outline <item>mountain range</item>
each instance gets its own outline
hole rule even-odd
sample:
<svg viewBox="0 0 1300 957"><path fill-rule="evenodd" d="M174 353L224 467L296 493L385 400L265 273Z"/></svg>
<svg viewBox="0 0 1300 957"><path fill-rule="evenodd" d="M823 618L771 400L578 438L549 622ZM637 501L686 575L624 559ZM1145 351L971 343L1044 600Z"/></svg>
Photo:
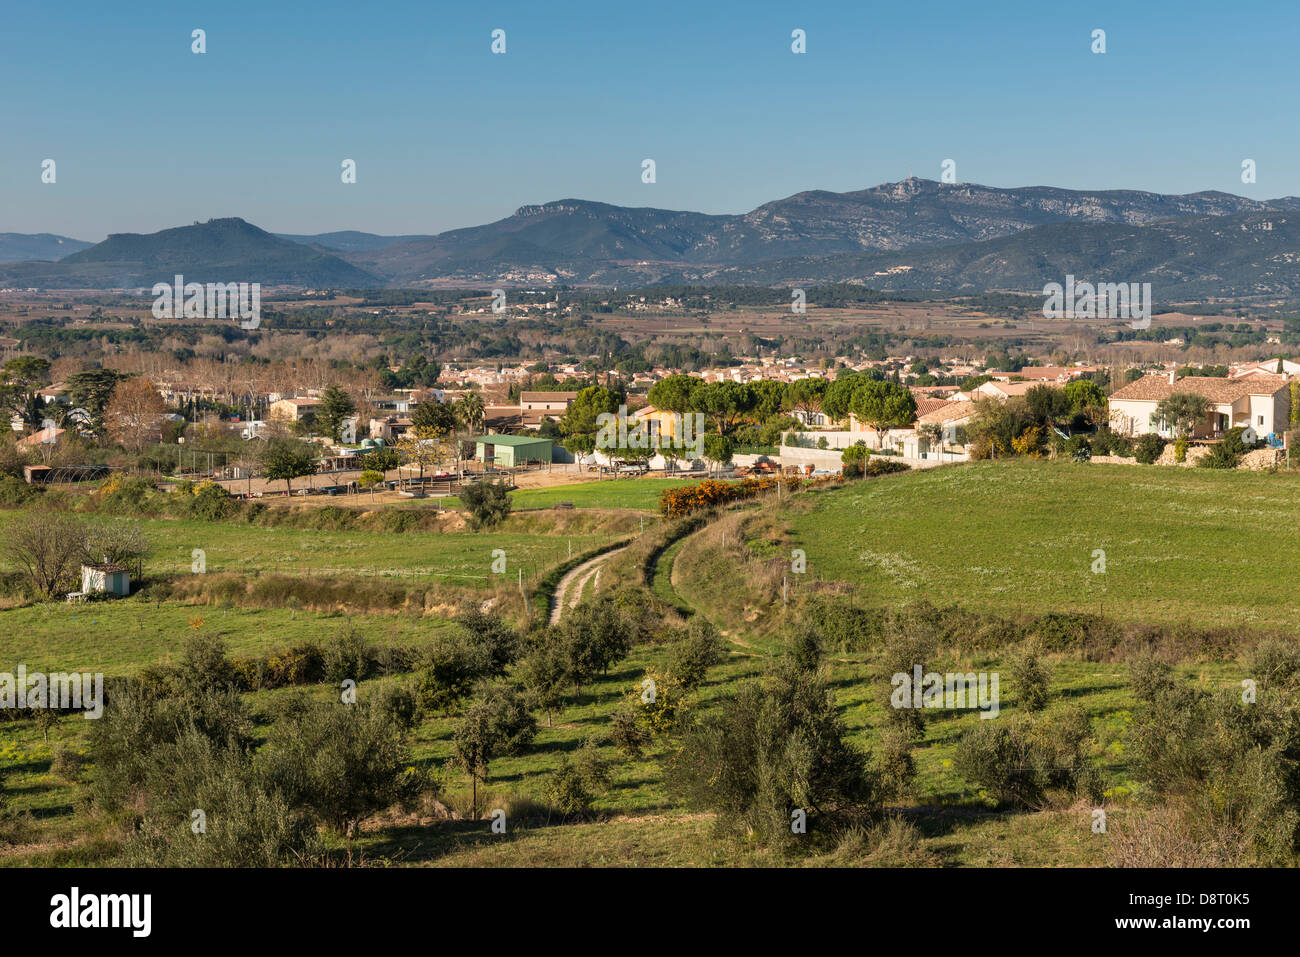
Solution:
<svg viewBox="0 0 1300 957"><path fill-rule="evenodd" d="M239 219L221 219L146 235L118 234L53 261L0 264L0 285L57 288L138 287L169 280L177 271L197 281L258 281L264 284L343 288L383 286L526 284L561 283L621 287L658 283L791 285L850 280L888 291L1040 291L1045 282L1062 281L1067 273L1100 281L1151 281L1157 298L1286 295L1300 291L1300 198L1257 201L1221 192L1170 195L1128 190L1082 191L1050 187L998 188L912 179L847 193L809 191L764 204L746 214L724 215L619 206L574 199L521 207L513 215L492 223L428 236L383 236L355 231L274 235ZM59 252L77 240L2 234L0 249Z"/></svg>

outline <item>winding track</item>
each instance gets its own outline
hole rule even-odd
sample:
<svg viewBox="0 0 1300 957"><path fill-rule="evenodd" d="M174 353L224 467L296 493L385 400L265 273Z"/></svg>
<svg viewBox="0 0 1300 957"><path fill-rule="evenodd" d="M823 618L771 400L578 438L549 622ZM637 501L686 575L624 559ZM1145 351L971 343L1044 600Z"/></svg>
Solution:
<svg viewBox="0 0 1300 957"><path fill-rule="evenodd" d="M623 546L596 556L570 570L559 580L552 599L549 620L550 625L558 624L565 610L576 606L580 601L588 583L594 580L593 586L598 583L599 570L607 560L625 550L629 546ZM568 595L572 588L574 594Z"/></svg>

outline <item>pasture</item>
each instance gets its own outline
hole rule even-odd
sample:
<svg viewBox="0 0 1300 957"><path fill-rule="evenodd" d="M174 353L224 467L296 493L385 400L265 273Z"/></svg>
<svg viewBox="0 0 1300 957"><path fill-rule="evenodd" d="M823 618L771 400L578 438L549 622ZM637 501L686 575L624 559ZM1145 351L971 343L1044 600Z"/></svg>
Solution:
<svg viewBox="0 0 1300 957"><path fill-rule="evenodd" d="M792 513L789 544L807 551L808 578L852 583L877 604L921 601L998 612L1087 611L1126 621L1294 629L1300 601L1284 557L1300 549L1300 479L1293 475L1178 468L1016 460L978 463L919 471L812 493L810 508Z"/></svg>

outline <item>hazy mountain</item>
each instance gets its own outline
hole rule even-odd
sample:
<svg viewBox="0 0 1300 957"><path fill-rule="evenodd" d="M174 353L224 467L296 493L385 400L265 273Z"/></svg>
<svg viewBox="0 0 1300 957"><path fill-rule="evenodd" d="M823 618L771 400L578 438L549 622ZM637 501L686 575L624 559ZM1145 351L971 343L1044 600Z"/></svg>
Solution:
<svg viewBox="0 0 1300 957"><path fill-rule="evenodd" d="M365 251L379 249L398 242L410 242L431 239L427 235L386 236L352 230L346 230L312 235L275 234L278 238L331 251Z"/></svg>
<svg viewBox="0 0 1300 957"><path fill-rule="evenodd" d="M1175 196L1128 190L1081 191L1044 187L1004 189L913 179L848 193L806 191L739 215L714 215L571 200L521 207L513 216L488 224L425 237L387 236L351 231L306 235L274 236L240 219L225 219L148 234L120 234L54 262L25 262L0 266L0 284L57 288L134 287L169 280L178 271L194 281L242 281L337 288L424 283L641 285L659 282L781 284L855 280L885 290L1036 290L1068 273L1108 281L1152 281L1158 296L1244 295L1294 292L1295 223L1300 222L1300 198L1262 202L1215 191Z"/></svg>
<svg viewBox="0 0 1300 957"><path fill-rule="evenodd" d="M0 233L0 263L29 261L33 260L54 261L89 247L91 243L67 237L45 233L36 234Z"/></svg>
<svg viewBox="0 0 1300 957"><path fill-rule="evenodd" d="M951 185L915 178L850 193L809 191L766 204L744 215L713 215L570 200L520 208L513 216L487 225L447 232L428 239L343 254L345 259L400 284L428 280L605 282L654 281L687 267L714 268L743 267L803 257L823 257L954 244L998 238L1057 222L1142 225L1172 218L1298 208L1294 199L1264 203L1216 191L1174 196L1137 191L1078 191L1045 187L1000 189L968 184Z"/></svg>
<svg viewBox="0 0 1300 957"><path fill-rule="evenodd" d="M236 217L144 234L112 234L105 241L75 253L56 263L19 263L0 268L0 283L58 288L138 287L171 280L178 272L191 281L208 282L240 281L309 286L344 287L374 286L381 283L374 276L330 254L277 237Z"/></svg>
<svg viewBox="0 0 1300 957"><path fill-rule="evenodd" d="M1293 208L1219 216L1190 217L1135 226L1106 223L1056 223L993 240L883 254L796 259L743 267L728 267L702 272L687 269L668 281L785 285L831 281L857 281L879 290L929 290L954 292L1011 291L1040 292L1047 282L1064 282L1067 274L1092 282L1150 282L1156 299L1263 296L1294 296L1300 294L1300 210Z"/></svg>

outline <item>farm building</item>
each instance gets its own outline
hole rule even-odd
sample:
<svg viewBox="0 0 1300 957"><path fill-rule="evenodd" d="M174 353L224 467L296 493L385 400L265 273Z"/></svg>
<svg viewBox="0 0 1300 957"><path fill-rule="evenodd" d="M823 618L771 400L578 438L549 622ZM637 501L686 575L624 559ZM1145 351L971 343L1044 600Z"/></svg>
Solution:
<svg viewBox="0 0 1300 957"><path fill-rule="evenodd" d="M475 438L476 450L475 457L480 461L508 468L530 463L552 463L552 443L550 439L533 437L495 434Z"/></svg>
<svg viewBox="0 0 1300 957"><path fill-rule="evenodd" d="M122 597L130 594L130 578L128 570L124 566L109 563L81 565L82 592L87 595L95 593L107 593Z"/></svg>

